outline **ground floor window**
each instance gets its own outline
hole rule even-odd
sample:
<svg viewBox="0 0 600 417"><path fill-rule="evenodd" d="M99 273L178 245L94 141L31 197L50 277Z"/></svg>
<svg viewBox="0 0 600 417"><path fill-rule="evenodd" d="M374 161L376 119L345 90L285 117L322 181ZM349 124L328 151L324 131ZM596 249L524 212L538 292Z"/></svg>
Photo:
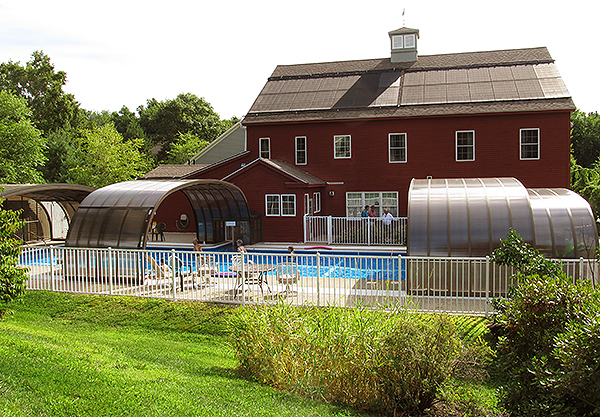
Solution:
<svg viewBox="0 0 600 417"><path fill-rule="evenodd" d="M387 208L394 217L398 217L398 192L347 192L346 197L347 217L361 217L361 212L366 205L375 206L375 212L377 217L381 217L384 208Z"/></svg>
<svg viewBox="0 0 600 417"><path fill-rule="evenodd" d="M296 216L296 196L293 194L267 194L265 197L265 210L266 216Z"/></svg>

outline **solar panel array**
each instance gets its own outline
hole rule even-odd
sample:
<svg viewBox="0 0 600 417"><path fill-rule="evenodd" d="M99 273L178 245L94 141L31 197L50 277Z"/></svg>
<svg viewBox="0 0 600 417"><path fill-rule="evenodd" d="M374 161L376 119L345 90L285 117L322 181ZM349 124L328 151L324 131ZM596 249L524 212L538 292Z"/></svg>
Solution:
<svg viewBox="0 0 600 417"><path fill-rule="evenodd" d="M402 91L401 105L411 105L492 101L520 100L565 97L569 97L569 93L554 64L529 65L457 69L422 72L409 72L405 74Z"/></svg>
<svg viewBox="0 0 600 417"><path fill-rule="evenodd" d="M252 107L249 113L281 112L315 110L382 107L404 105L417 105L536 99L569 97L569 93L553 63L522 65L451 69L409 72L395 71L376 73L318 76L313 77L269 80Z"/></svg>

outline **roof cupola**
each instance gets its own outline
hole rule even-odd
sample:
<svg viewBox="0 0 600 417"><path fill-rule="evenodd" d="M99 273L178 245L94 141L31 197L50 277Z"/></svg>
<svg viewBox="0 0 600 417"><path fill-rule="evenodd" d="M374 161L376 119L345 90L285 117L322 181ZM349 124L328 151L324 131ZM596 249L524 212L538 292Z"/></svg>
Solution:
<svg viewBox="0 0 600 417"><path fill-rule="evenodd" d="M403 27L402 28L389 32L391 43L391 62L415 62L417 59L417 40L419 37L419 30Z"/></svg>

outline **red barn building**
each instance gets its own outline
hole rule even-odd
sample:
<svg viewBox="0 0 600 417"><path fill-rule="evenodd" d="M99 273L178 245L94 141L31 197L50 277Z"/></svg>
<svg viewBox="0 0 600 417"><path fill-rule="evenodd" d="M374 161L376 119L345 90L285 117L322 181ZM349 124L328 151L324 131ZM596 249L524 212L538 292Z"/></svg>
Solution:
<svg viewBox="0 0 600 417"><path fill-rule="evenodd" d="M376 205L379 216L386 206L394 216L406 216L407 192L412 178L516 177L526 187L570 188L570 113L576 108L547 49L538 48L422 56L417 55L418 29L401 28L390 33L391 56L380 59L277 66L243 121L246 132L246 151L192 173L187 178L214 178L229 181L240 187L247 197L250 209L262 215L262 240L268 242L297 242L303 240L303 214L358 216L365 204Z"/></svg>

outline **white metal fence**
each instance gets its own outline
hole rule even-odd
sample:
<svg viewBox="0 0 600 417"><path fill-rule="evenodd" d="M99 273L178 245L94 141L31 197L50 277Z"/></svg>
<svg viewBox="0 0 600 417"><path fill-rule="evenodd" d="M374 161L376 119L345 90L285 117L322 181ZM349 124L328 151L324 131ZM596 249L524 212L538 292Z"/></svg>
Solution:
<svg viewBox="0 0 600 417"><path fill-rule="evenodd" d="M304 242L309 243L343 244L366 245L406 245L406 233L407 217L400 217L390 221L382 218L315 216L310 216L306 215L304 218Z"/></svg>
<svg viewBox="0 0 600 417"><path fill-rule="evenodd" d="M487 258L437 258L396 256L352 256L337 254L312 254L290 255L286 253L256 253L246 254L179 251L153 251L47 247L37 249L25 248L20 258L20 265L28 269L29 278L27 284L29 289L82 293L119 295L244 304L274 303L281 300L297 305L336 306L376 306L410 308L422 311L479 314L486 314L492 312L491 299L505 295L512 282L510 269L497 266ZM598 266L594 260L563 260L564 271L575 279L591 279L597 282Z"/></svg>

